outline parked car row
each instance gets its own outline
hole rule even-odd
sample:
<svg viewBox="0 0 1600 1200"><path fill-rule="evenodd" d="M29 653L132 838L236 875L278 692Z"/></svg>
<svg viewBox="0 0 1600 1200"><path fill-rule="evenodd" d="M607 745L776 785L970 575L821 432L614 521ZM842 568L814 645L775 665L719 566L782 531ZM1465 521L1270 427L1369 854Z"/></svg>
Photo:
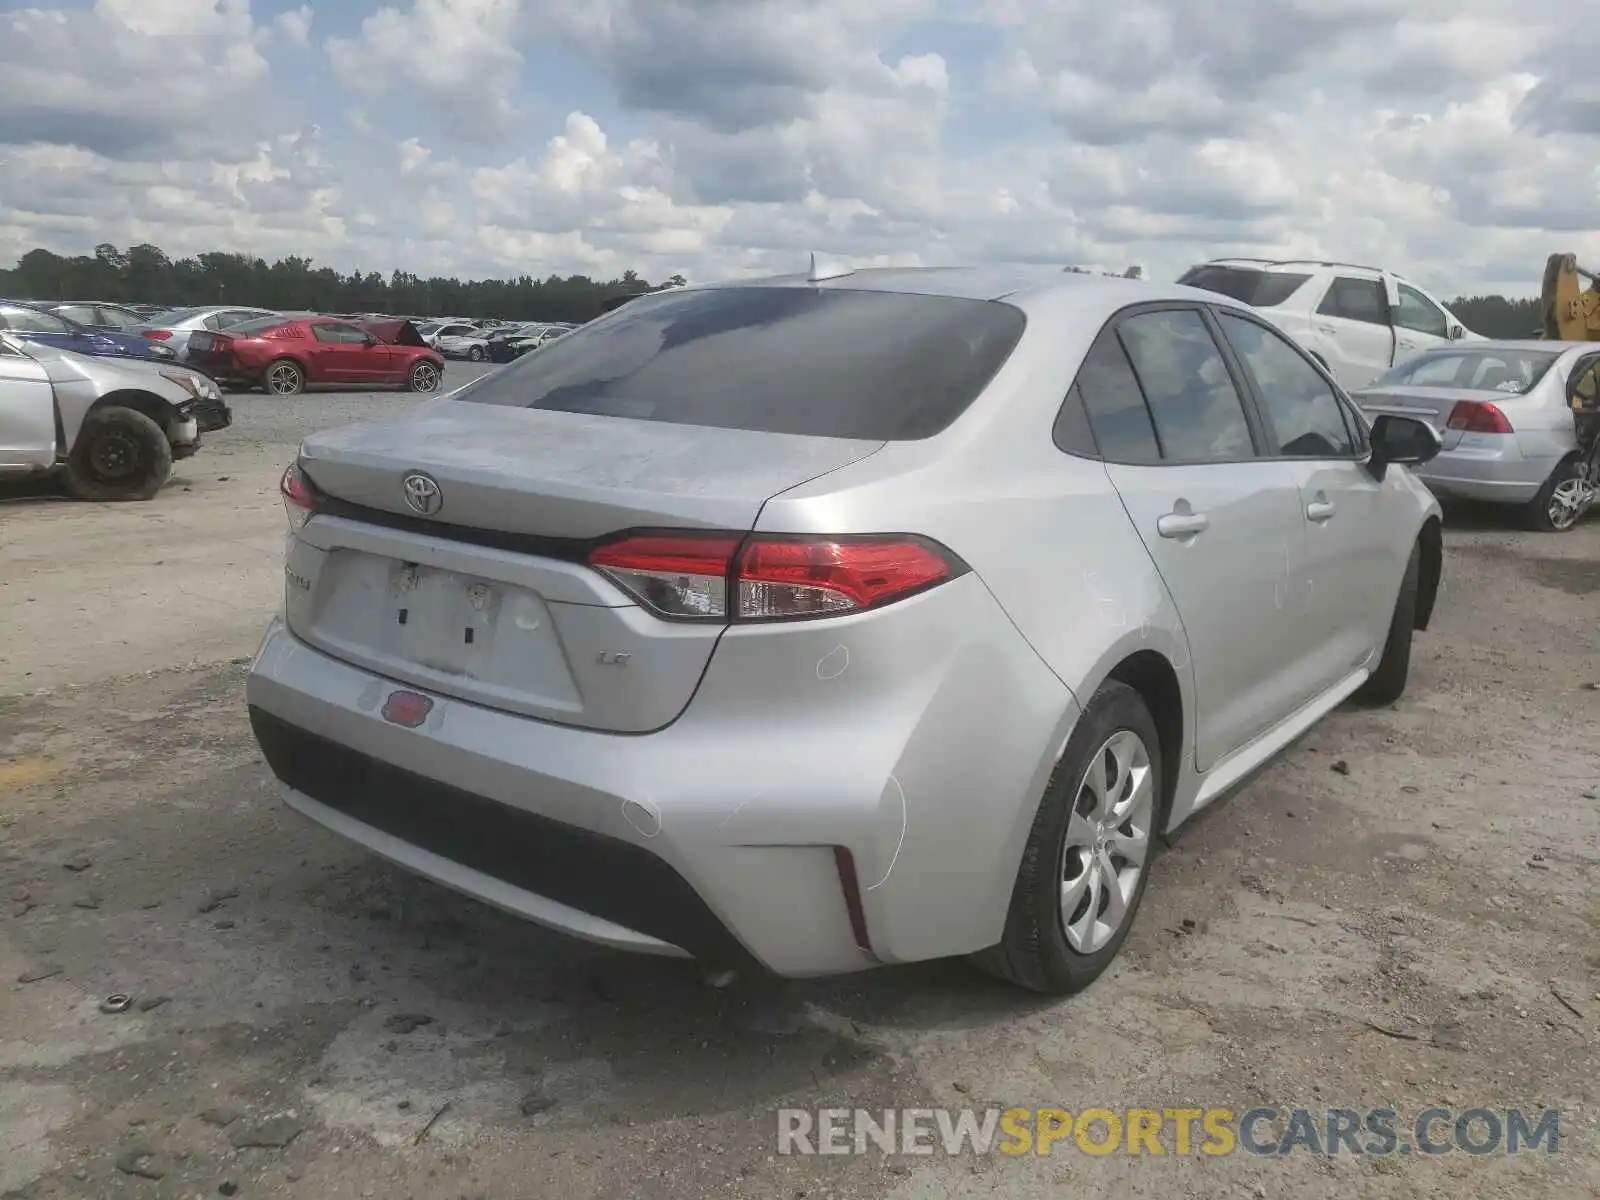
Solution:
<svg viewBox="0 0 1600 1200"><path fill-rule="evenodd" d="M1574 417L1575 397L1600 385L1600 345L1591 342L1489 341L1472 332L1433 294L1387 269L1335 262L1227 258L1196 265L1181 275L1178 282L1238 300L1291 336L1369 415L1402 415L1427 422L1442 438L1442 452L1417 473L1438 496L1517 506L1533 529L1556 532L1574 527L1586 506L1585 464Z"/></svg>
<svg viewBox="0 0 1600 1200"><path fill-rule="evenodd" d="M510 362L577 327L569 323L481 324L466 321L427 322L418 327L424 339L446 357L460 358L476 362Z"/></svg>

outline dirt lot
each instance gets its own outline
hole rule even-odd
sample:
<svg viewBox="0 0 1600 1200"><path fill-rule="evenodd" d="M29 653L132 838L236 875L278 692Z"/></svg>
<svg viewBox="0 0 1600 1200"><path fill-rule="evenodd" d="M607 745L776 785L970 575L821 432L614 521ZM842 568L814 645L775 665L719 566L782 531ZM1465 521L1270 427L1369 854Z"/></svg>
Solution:
<svg viewBox="0 0 1600 1200"><path fill-rule="evenodd" d="M951 963L819 983L706 985L688 965L620 956L559 939L388 868L301 821L277 803L242 713L243 665L278 598L282 520L273 486L300 430L404 401L299 401L293 410L261 397L152 504L98 508L45 500L0 504L0 1189L15 1196L539 1197L698 1200L699 1196L917 1198L1112 1196L1591 1197L1600 1192L1600 894L1600 638L1600 521L1564 538L1526 535L1475 514L1454 514L1436 628L1420 640L1410 693L1394 710L1338 712L1247 789L1198 820L1162 857L1120 966L1080 998L1048 1005L1019 996ZM1428 1106L1562 1109L1560 1152L1474 1157L1085 1156L1064 1142L1049 1157L788 1157L774 1153L778 1107L990 1106L1394 1107L1405 1121ZM100 1012L104 996L131 996L124 1013Z"/></svg>

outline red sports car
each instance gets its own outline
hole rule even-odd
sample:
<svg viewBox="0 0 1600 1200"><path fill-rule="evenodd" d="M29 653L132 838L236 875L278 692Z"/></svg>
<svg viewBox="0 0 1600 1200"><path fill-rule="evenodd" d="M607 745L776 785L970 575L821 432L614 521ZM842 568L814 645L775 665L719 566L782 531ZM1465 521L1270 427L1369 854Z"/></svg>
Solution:
<svg viewBox="0 0 1600 1200"><path fill-rule="evenodd" d="M269 394L288 396L318 385L338 387L381 384L404 387L413 392L433 392L441 386L445 360L428 346L408 321L378 321L362 325L330 317L274 317L250 321L221 332L196 331L189 339L185 361L227 386L264 388Z"/></svg>

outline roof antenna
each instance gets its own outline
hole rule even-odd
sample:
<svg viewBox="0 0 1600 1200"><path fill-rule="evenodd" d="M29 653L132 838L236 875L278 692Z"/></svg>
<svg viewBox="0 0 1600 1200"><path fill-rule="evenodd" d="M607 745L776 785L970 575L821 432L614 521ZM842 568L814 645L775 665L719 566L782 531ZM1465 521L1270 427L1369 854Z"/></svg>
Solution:
<svg viewBox="0 0 1600 1200"><path fill-rule="evenodd" d="M810 254L810 265L806 281L815 283L830 279L847 276L853 273L853 269L838 263L825 260L814 251Z"/></svg>

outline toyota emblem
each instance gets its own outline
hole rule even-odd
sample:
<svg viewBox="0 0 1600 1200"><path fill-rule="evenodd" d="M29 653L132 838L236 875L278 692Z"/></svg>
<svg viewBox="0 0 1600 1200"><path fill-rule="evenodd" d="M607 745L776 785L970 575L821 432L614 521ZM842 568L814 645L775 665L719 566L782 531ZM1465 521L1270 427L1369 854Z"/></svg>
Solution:
<svg viewBox="0 0 1600 1200"><path fill-rule="evenodd" d="M409 508L421 515L430 516L437 513L442 507L443 502L441 489L436 481L425 473L412 473L405 476L402 483L405 500Z"/></svg>

